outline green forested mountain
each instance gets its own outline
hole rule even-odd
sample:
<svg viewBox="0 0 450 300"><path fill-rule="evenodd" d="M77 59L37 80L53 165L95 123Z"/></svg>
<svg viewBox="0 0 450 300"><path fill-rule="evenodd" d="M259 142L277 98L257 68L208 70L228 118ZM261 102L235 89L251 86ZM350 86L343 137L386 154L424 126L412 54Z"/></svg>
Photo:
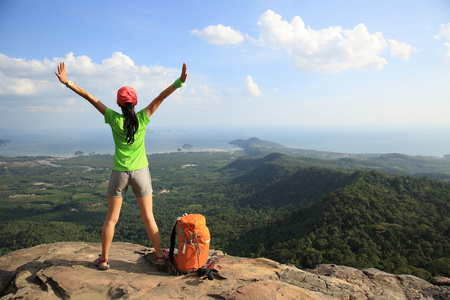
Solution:
<svg viewBox="0 0 450 300"><path fill-rule="evenodd" d="M280 208L289 209L298 207L320 199L321 197L343 185L347 179L347 173L343 171L339 171L331 169L315 167L301 167L302 163L298 159L294 159L284 155L274 153L269 155L262 159L251 159L241 158L231 163L221 170L232 173L230 184L239 185L240 189L246 196L241 198L240 204L250 206L255 209L258 208Z"/></svg>
<svg viewBox="0 0 450 300"><path fill-rule="evenodd" d="M154 193L154 210L164 246L168 246L169 234L176 217L184 213L200 213L205 215L212 235L211 246L233 255L253 257L263 256L284 263L292 263L301 268L310 268L319 263L334 263L362 268L375 267L388 272L414 274L426 279L432 276L449 276L450 264L450 186L445 180L429 179L443 177L444 163L422 158L390 155L358 159L354 158L322 159L315 157L293 157L276 153L252 159L239 151L235 153L178 153L149 155ZM57 160L46 157L34 157L0 158L0 254L22 248L55 241L76 241L99 242L101 229L106 213L106 190L112 164L112 155L90 155ZM149 245L135 198L130 191L123 205L120 219L116 229L115 240ZM51 160L59 166L44 165L42 160ZM421 178L418 173L428 174Z"/></svg>
<svg viewBox="0 0 450 300"><path fill-rule="evenodd" d="M358 267L373 267L393 273L408 273L423 277L440 274L450 275L450 234L449 229L450 189L447 184L423 178L405 177L392 177L377 172L357 171L350 173L341 173L327 169L304 168L272 186L282 187L273 193L259 193L257 197L261 202L250 202L249 205L261 206L265 204L267 209L282 206L284 201L277 196L284 188L286 195L290 194L291 200L284 204L293 210L272 223L253 229L237 242L243 253L253 253L257 256L265 256L280 261L291 263L303 268L311 268L318 263L332 263Z"/></svg>

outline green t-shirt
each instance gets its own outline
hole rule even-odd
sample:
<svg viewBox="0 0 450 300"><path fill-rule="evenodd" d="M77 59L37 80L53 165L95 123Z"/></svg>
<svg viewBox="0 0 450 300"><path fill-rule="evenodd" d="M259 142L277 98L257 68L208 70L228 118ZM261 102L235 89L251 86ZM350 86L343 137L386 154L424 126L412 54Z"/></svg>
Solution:
<svg viewBox="0 0 450 300"><path fill-rule="evenodd" d="M113 169L117 171L131 171L141 169L148 166L148 162L145 150L145 140L146 126L150 121L145 109L143 109L136 114L139 122L139 127L134 137L134 144L127 144L126 140L126 131L124 128L124 116L108 108L107 108L104 115L105 122L111 126L115 147Z"/></svg>

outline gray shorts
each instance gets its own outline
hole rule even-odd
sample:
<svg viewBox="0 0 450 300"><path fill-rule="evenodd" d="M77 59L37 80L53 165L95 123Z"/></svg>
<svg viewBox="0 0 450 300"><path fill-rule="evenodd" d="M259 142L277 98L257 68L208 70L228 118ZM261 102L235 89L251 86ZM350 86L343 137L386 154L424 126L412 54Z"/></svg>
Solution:
<svg viewBox="0 0 450 300"><path fill-rule="evenodd" d="M136 197L143 197L152 194L153 190L152 191L151 177L150 172L148 167L146 167L141 169L132 171L119 171L113 170L110 178L108 190L108 196L118 198L125 198L129 185L131 185L133 191Z"/></svg>

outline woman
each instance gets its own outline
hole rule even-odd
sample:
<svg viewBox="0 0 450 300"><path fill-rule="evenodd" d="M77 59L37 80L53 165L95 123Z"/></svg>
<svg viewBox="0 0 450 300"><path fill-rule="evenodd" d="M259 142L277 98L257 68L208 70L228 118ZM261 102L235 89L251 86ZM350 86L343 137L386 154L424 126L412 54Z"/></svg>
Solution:
<svg viewBox="0 0 450 300"><path fill-rule="evenodd" d="M186 81L187 73L187 68L184 62L181 75L174 83L159 94L146 108L141 110L136 114L134 108L137 103L137 95L133 88L124 85L117 93L117 102L122 111L122 115L108 108L100 101L83 89L67 79L64 61L58 67L58 72L55 73L59 81L76 93L90 102L105 118L105 122L111 126L115 147L113 168L108 189L108 211L102 231L102 253L95 263L100 270L109 269L109 258L108 254L113 238L115 226L118 220L123 200L130 184L139 204L142 219L146 227L147 233L156 253L156 264L161 265L165 263L168 254L166 250L161 248L158 228L152 210L152 190L151 181L144 141L146 129L150 117L165 99L170 95Z"/></svg>

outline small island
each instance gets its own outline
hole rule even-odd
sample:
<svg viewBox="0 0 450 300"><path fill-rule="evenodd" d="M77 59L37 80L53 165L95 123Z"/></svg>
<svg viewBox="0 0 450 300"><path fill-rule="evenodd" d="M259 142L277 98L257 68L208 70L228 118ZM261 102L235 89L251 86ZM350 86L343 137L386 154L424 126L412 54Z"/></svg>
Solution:
<svg viewBox="0 0 450 300"><path fill-rule="evenodd" d="M189 144L184 144L182 148L178 148L177 151L177 152L181 152L185 149L189 149L194 147L193 146Z"/></svg>

